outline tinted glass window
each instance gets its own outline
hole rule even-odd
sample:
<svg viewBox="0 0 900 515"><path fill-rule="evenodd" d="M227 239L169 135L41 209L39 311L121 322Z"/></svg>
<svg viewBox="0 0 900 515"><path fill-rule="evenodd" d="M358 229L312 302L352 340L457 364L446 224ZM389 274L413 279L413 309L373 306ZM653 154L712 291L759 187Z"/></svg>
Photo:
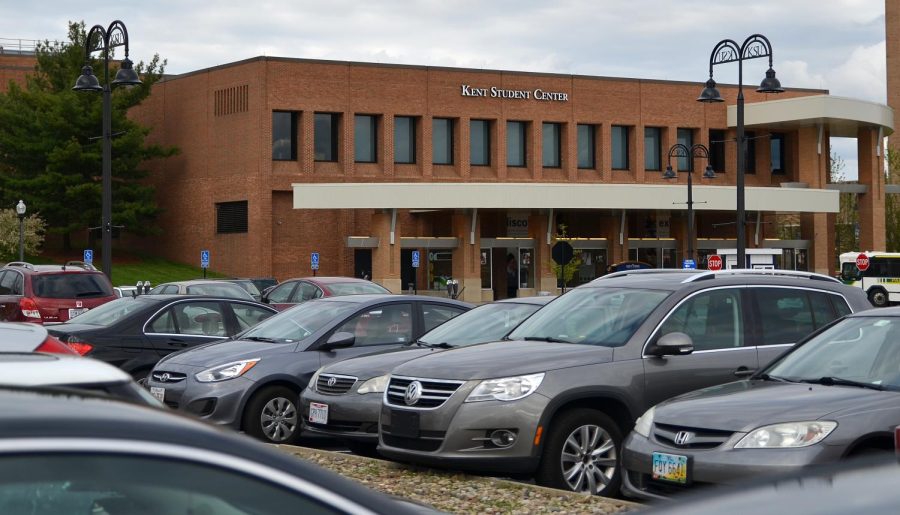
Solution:
<svg viewBox="0 0 900 515"><path fill-rule="evenodd" d="M273 313L258 306L235 303L230 305L235 315L239 328L240 332L272 316Z"/></svg>
<svg viewBox="0 0 900 515"><path fill-rule="evenodd" d="M715 171L720 173L725 171L725 141L726 133L722 130L709 130L709 163Z"/></svg>
<svg viewBox="0 0 900 515"><path fill-rule="evenodd" d="M315 113L314 122L314 152L316 161L337 161L338 133L338 115L333 113Z"/></svg>
<svg viewBox="0 0 900 515"><path fill-rule="evenodd" d="M375 283L367 282L349 282L347 283L336 283L328 284L327 287L333 296L361 294L389 294L391 292L385 288Z"/></svg>
<svg viewBox="0 0 900 515"><path fill-rule="evenodd" d="M421 341L431 344L440 344L444 343L456 346L488 342L499 340L517 326L541 306L529 304L507 303L503 302L483 305L462 314L438 326L421 337Z"/></svg>
<svg viewBox="0 0 900 515"><path fill-rule="evenodd" d="M453 164L453 120L446 118L434 118L432 122L432 142L433 164Z"/></svg>
<svg viewBox="0 0 900 515"><path fill-rule="evenodd" d="M283 303L287 302L293 290L297 286L297 282L292 282L288 283L284 283L278 286L269 292L268 297L269 302L274 303Z"/></svg>
<svg viewBox="0 0 900 515"><path fill-rule="evenodd" d="M629 150L628 131L628 127L622 126L611 126L611 137L612 143L611 147L612 169L625 170L629 168L628 155Z"/></svg>
<svg viewBox="0 0 900 515"><path fill-rule="evenodd" d="M840 296L836 295L829 295L833 306L836 312L838 317L845 316L852 313L851 309L844 298Z"/></svg>
<svg viewBox="0 0 900 515"><path fill-rule="evenodd" d="M525 122L517 121L507 121L507 165L510 166L522 167L526 166L526 126Z"/></svg>
<svg viewBox="0 0 900 515"><path fill-rule="evenodd" d="M274 111L272 115L272 160L297 160L296 148L297 134L297 113L293 112L286 112Z"/></svg>
<svg viewBox="0 0 900 515"><path fill-rule="evenodd" d="M814 324L816 328L825 325L838 317L835 312L829 299L832 295L819 292L809 292L809 298L813 314Z"/></svg>
<svg viewBox="0 0 900 515"><path fill-rule="evenodd" d="M152 321L148 328L148 333L154 333L177 334L177 329L175 325L174 317L171 310L167 310L160 314L156 319Z"/></svg>
<svg viewBox="0 0 900 515"><path fill-rule="evenodd" d="M472 165L479 166L490 166L490 122L487 120L471 120L470 125L470 161Z"/></svg>
<svg viewBox="0 0 900 515"><path fill-rule="evenodd" d="M207 302L183 302L173 305L170 309L176 321L177 332L180 334L212 336L226 336L224 310L219 302Z"/></svg>
<svg viewBox="0 0 900 515"><path fill-rule="evenodd" d="M544 167L561 167L561 124L557 123L542 123L542 137L543 141L542 148L542 158Z"/></svg>
<svg viewBox="0 0 900 515"><path fill-rule="evenodd" d="M0 295L10 295L14 294L14 290L17 273L12 271L7 271L0 273Z"/></svg>
<svg viewBox="0 0 900 515"><path fill-rule="evenodd" d="M679 128L677 131L677 142L685 146L689 149L693 146L693 129L687 129ZM687 156L677 158L677 166L679 171L693 171L693 158L689 155Z"/></svg>
<svg viewBox="0 0 900 515"><path fill-rule="evenodd" d="M356 115L354 118L354 140L355 162L376 162L377 150L377 132L376 117L371 115Z"/></svg>
<svg viewBox="0 0 900 515"><path fill-rule="evenodd" d="M408 164L415 163L416 148L415 141L415 117L408 117L399 116L394 118L394 159L396 163L404 163Z"/></svg>
<svg viewBox="0 0 900 515"><path fill-rule="evenodd" d="M812 311L806 290L781 288L754 288L758 304L758 309L761 317L760 326L762 337L761 345L793 344L797 342L814 330L814 324Z"/></svg>
<svg viewBox="0 0 900 515"><path fill-rule="evenodd" d="M756 146L755 133L751 131L747 131L744 136L745 142L745 154L744 169L747 174L756 174Z"/></svg>
<svg viewBox="0 0 900 515"><path fill-rule="evenodd" d="M216 296L244 299L252 300L252 295L238 285L230 283L208 283L206 284L187 285L186 290L186 294L194 294Z"/></svg>
<svg viewBox="0 0 900 515"><path fill-rule="evenodd" d="M317 287L311 283L305 282L301 282L294 296L293 301L296 302L302 302L316 298L319 291Z"/></svg>
<svg viewBox="0 0 900 515"><path fill-rule="evenodd" d="M32 276L32 287L36 297L62 299L79 299L96 298L115 295L111 286L103 274L69 273L62 273L58 274L37 274Z"/></svg>
<svg viewBox="0 0 900 515"><path fill-rule="evenodd" d="M424 328L425 331L428 331L459 315L465 311L461 308L428 303L422 304Z"/></svg>
<svg viewBox="0 0 900 515"><path fill-rule="evenodd" d="M0 457L0 513L39 515L78 514L195 514L266 515L283 514L287 506L297 513L311 514L342 513L316 501L304 493L291 491L242 471L234 471L202 464L143 456L126 456L111 454L71 453L51 455L41 453Z"/></svg>
<svg viewBox="0 0 900 515"><path fill-rule="evenodd" d="M361 346L411 342L413 329L411 304L391 304L368 310L353 317L338 328L335 332L348 332L356 335L354 346Z"/></svg>
<svg viewBox="0 0 900 515"><path fill-rule="evenodd" d="M78 317L77 323L101 326L109 326L127 317L129 314L147 306L146 302L136 300L130 297L126 297L111 301L89 310Z"/></svg>
<svg viewBox="0 0 900 515"><path fill-rule="evenodd" d="M742 307L740 291L735 289L721 289L698 293L679 305L665 321L658 332L657 337L673 332L681 332L691 336L695 351L699 351L739 347L743 345L744 333L742 318Z"/></svg>
<svg viewBox="0 0 900 515"><path fill-rule="evenodd" d="M661 170L661 129L656 127L646 127L644 130L644 158L646 170Z"/></svg>
<svg viewBox="0 0 900 515"><path fill-rule="evenodd" d="M785 174L786 169L785 156L785 139L784 134L772 134L770 137L770 148L771 170L771 174Z"/></svg>
<svg viewBox="0 0 900 515"><path fill-rule="evenodd" d="M578 163L578 168L595 168L596 159L595 158L595 125L578 124L577 129L577 141Z"/></svg>
<svg viewBox="0 0 900 515"><path fill-rule="evenodd" d="M346 316L357 308L357 304L331 301L317 301L313 300L299 305L265 320L241 336L246 339L256 338L277 343L294 343L304 340L330 323L341 317Z"/></svg>

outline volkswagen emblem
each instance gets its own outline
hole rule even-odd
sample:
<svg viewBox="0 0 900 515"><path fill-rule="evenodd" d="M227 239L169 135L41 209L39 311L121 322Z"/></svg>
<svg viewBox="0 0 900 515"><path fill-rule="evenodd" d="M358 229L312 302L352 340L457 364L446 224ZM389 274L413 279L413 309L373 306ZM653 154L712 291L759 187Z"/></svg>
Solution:
<svg viewBox="0 0 900 515"><path fill-rule="evenodd" d="M170 374L168 373L163 373L159 378L160 382L166 383L167 382L170 380Z"/></svg>
<svg viewBox="0 0 900 515"><path fill-rule="evenodd" d="M413 381L407 386L404 397L404 400L407 405L413 405L418 402L422 395L422 384L418 381Z"/></svg>
<svg viewBox="0 0 900 515"><path fill-rule="evenodd" d="M681 446L689 444L696 437L695 433L687 431L680 431L675 435L674 442L675 444Z"/></svg>
<svg viewBox="0 0 900 515"><path fill-rule="evenodd" d="M335 377L330 377L327 381L327 386L330 387L334 387L337 381L337 378Z"/></svg>

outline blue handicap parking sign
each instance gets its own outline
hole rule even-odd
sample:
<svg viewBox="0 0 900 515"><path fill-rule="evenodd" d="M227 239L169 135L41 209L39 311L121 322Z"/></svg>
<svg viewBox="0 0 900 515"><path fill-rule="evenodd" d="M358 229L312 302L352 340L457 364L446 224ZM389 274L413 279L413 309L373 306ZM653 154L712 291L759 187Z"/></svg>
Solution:
<svg viewBox="0 0 900 515"><path fill-rule="evenodd" d="M695 260L691 259L685 259L684 261L683 259L683 264L682 268L685 269L696 269L697 267Z"/></svg>
<svg viewBox="0 0 900 515"><path fill-rule="evenodd" d="M420 252L416 250L415 250L413 251L412 252L412 267L417 268L420 266Z"/></svg>
<svg viewBox="0 0 900 515"><path fill-rule="evenodd" d="M209 266L210 256L210 252L207 250L202 250L200 254L201 260L201 268L208 268Z"/></svg>
<svg viewBox="0 0 900 515"><path fill-rule="evenodd" d="M313 270L317 270L319 269L319 265L320 257L318 252L312 252L311 255L311 269Z"/></svg>
<svg viewBox="0 0 900 515"><path fill-rule="evenodd" d="M93 250L91 249L85 249L83 253L83 261L86 263L91 264L93 261Z"/></svg>

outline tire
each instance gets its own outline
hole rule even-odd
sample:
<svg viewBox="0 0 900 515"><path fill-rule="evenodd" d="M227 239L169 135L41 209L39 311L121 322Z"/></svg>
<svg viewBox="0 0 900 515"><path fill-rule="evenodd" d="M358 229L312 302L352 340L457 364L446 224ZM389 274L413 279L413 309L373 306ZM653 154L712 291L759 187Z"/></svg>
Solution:
<svg viewBox="0 0 900 515"><path fill-rule="evenodd" d="M562 413L551 422L549 434L544 446L540 463L535 478L538 484L554 488L609 497L618 495L621 481L619 462L622 439L620 430L613 420L603 413L592 409L576 409Z"/></svg>
<svg viewBox="0 0 900 515"><path fill-rule="evenodd" d="M352 453L361 456L373 458L379 458L383 459L381 455L377 451L377 443L367 443L356 441L346 441L345 443Z"/></svg>
<svg viewBox="0 0 900 515"><path fill-rule="evenodd" d="M869 291L868 298L871 304L876 307L886 307L889 303L889 299L888 295L886 291L880 288L876 288Z"/></svg>
<svg viewBox="0 0 900 515"><path fill-rule="evenodd" d="M270 386L262 389L253 396L246 406L243 417L243 427L247 433L267 443L280 444L290 444L301 434L301 427L299 411L297 404L298 394L289 388L282 386Z"/></svg>

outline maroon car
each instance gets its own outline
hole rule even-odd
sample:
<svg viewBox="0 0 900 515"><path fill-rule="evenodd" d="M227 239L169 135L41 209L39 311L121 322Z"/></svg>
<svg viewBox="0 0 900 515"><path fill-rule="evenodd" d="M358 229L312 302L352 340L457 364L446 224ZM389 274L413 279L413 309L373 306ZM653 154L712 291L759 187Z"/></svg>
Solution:
<svg viewBox="0 0 900 515"><path fill-rule="evenodd" d="M110 282L106 276L89 264L81 262L69 262L64 265L35 265L24 262L11 262L0 270L0 320L14 322L64 322L80 314L117 298Z"/></svg>
<svg viewBox="0 0 900 515"><path fill-rule="evenodd" d="M306 277L286 280L265 292L262 297L262 302L269 304L280 311L306 301L322 297L328 297L361 294L388 294L393 293L382 286L367 280L348 277Z"/></svg>

